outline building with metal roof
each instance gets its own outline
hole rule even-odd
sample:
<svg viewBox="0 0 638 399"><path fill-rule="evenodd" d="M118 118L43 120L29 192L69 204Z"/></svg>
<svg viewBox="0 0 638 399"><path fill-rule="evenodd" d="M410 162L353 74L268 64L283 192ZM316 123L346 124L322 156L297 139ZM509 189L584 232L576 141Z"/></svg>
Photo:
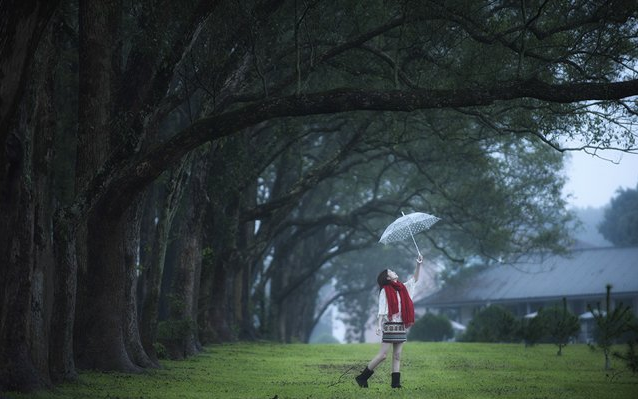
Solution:
<svg viewBox="0 0 638 399"><path fill-rule="evenodd" d="M587 248L574 250L567 256L534 254L514 263L496 265L483 270L456 285L452 284L419 301L416 305L428 311L445 314L453 321L466 325L477 311L492 304L498 304L510 310L518 317L524 317L538 311L542 307L548 307L561 303L564 296L567 300L568 308L573 313L580 316L585 324L589 304L595 309L599 303L602 310L605 306L606 286L611 285L612 308L619 302L631 306L634 313L638 316L638 247L610 248ZM585 325L580 340L588 340L588 332Z"/></svg>

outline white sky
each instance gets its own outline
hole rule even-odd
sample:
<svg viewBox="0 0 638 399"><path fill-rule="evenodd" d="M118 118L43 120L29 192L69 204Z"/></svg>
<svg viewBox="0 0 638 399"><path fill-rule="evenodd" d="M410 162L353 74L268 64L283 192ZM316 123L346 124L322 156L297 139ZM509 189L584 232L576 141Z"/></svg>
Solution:
<svg viewBox="0 0 638 399"><path fill-rule="evenodd" d="M598 152L604 159L590 155L582 151L575 151L571 153L571 159L565 163L565 173L568 179L563 192L565 196L571 193L572 197L568 199L568 203L575 207L599 207L607 205L615 195L618 188L626 188L636 189L638 182L638 155L614 151ZM606 159L610 159L618 163L616 164Z"/></svg>

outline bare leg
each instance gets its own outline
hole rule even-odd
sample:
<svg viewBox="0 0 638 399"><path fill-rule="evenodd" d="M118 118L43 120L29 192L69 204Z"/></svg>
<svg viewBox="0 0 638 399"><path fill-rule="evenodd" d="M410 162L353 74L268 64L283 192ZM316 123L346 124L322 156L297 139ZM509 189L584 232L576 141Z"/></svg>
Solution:
<svg viewBox="0 0 638 399"><path fill-rule="evenodd" d="M367 367L368 367L369 370L374 370L382 361L386 359L388 350L389 350L391 344L389 343L382 343L382 344L378 353L369 363Z"/></svg>
<svg viewBox="0 0 638 399"><path fill-rule="evenodd" d="M402 349L404 343L403 342L401 343L397 343L393 344L393 354L392 371L397 373L400 372L400 364Z"/></svg>

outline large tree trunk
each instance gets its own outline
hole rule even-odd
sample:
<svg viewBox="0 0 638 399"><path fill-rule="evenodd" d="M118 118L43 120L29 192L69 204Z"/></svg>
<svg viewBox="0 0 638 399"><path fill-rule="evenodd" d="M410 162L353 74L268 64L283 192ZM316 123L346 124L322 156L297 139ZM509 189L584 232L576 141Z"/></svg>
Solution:
<svg viewBox="0 0 638 399"><path fill-rule="evenodd" d="M235 188L237 183L234 179L242 172L229 168L225 151L233 150L231 146L236 141L228 140L223 148L217 147L210 166L210 194L211 201L207 221L206 231L208 236L206 241L211 243L209 263L202 275L202 294L201 302L203 310L200 315L200 322L206 342L220 342L233 341L238 339L236 321L242 317L240 301L243 295L241 281L241 276L238 272L240 263L238 251L240 197ZM236 163L241 165L241 160Z"/></svg>
<svg viewBox="0 0 638 399"><path fill-rule="evenodd" d="M251 341L257 338L256 332L253 323L253 314L251 290L252 285L250 259L245 257L239 257L239 264L236 265L238 270L234 282L234 300L233 307L235 311L235 322L239 329L238 335L238 339Z"/></svg>
<svg viewBox="0 0 638 399"><path fill-rule="evenodd" d="M140 195L128 212L125 235L123 239L126 278L126 309L124 313L125 321L124 337L127 350L132 360L135 364L145 368L152 367L160 367L156 360L152 360L143 348L140 336L137 305L137 295L139 263L140 237L140 233L142 214L142 207L144 195Z"/></svg>
<svg viewBox="0 0 638 399"><path fill-rule="evenodd" d="M237 322L239 329L239 338L243 340L253 340L257 339L257 333L254 323L254 309L252 301L252 290L255 276L252 265L255 261L251 252L254 243L255 229L255 222L251 221L238 227L239 234L238 251L239 255L238 275L236 278L238 281L235 286L240 290L235 296L236 300L235 305L239 310L237 317ZM247 186L241 193L240 207L238 213L238 217L246 209L256 207L257 199L256 189L257 184L256 179L252 179L245 185ZM249 148L247 142L245 147Z"/></svg>
<svg viewBox="0 0 638 399"><path fill-rule="evenodd" d="M196 354L201 350L201 346L198 335L198 304L202 258L202 238L205 212L208 206L207 185L207 177L209 168L210 150L195 157L192 169L191 179L182 205L183 213L176 227L177 237L175 245L177 256L173 277L169 308L169 318L166 322L173 326L181 326L170 330L177 332L175 336L164 337L163 342L171 358L178 359Z"/></svg>
<svg viewBox="0 0 638 399"><path fill-rule="evenodd" d="M34 224L34 205L31 178L31 156L29 148L24 144L30 141L31 137L19 136L20 132L28 135L31 131L23 126L17 127L12 130L4 148L10 155L8 165L3 165L9 172L0 194L0 256L3 260L0 279L2 286L0 309L0 390L29 390L42 387L45 381L33 361L29 344L29 323L32 301L34 254L33 228ZM23 105L21 112L26 112Z"/></svg>
<svg viewBox="0 0 638 399"><path fill-rule="evenodd" d="M203 343L217 343L235 341L237 337L231 326L229 314L231 308L229 299L233 291L228 288L232 281L228 275L226 263L222 259L225 257L230 258L227 250L225 252L212 255L211 265L207 269L202 275L201 285L203 309L199 318L199 325L202 327Z"/></svg>
<svg viewBox="0 0 638 399"><path fill-rule="evenodd" d="M16 40L14 49L2 46L3 57L2 62L2 84L1 101L3 116L0 139L3 145L0 157L0 273L0 391L7 390L28 391L50 385L48 358L48 338L51 297L51 243L49 239L51 222L51 145L53 137L52 78L50 70L55 62L54 50L50 39L42 43L32 65L20 64L33 57L41 31L49 16L44 21L36 9L14 20L6 15L7 10L1 7L0 16L13 27L3 26L10 29L27 29L24 37L9 36L3 44ZM21 75L27 68L34 71L37 78L31 80L24 91L23 82L11 81L12 77L21 81L23 76L14 76L15 71L7 71L4 67L16 61ZM19 42L26 38L27 42Z"/></svg>
<svg viewBox="0 0 638 399"><path fill-rule="evenodd" d="M0 3L0 28L3 38L0 43L0 143L5 143L16 110L22 98L23 91L31 70L32 60L38 46L40 38L46 26L58 4L60 0L5 0ZM0 164L3 168L7 163L4 152L0 150ZM0 175L0 187L5 177Z"/></svg>
<svg viewBox="0 0 638 399"><path fill-rule="evenodd" d="M271 339L277 340L279 342L289 342L290 335L287 329L288 324L287 315L285 311L285 305L281 297L277 293L282 292L290 279L288 269L280 265L282 258L278 257L273 260L270 267L272 268L271 289L269 314L267 318L269 325L269 331ZM280 253L277 248L274 252Z"/></svg>
<svg viewBox="0 0 638 399"><path fill-rule="evenodd" d="M127 297L130 297L129 276L125 258L124 239L127 229L126 210L119 207L117 211L111 212L109 207L114 202L131 204L137 196L129 192L127 198L113 199L112 193L103 195L90 211L87 222L79 225L77 246L78 254L78 304L75 331L75 351L79 367L103 370L139 371L127 350L127 331ZM77 188L83 190L92 177L96 175L104 165L116 143L111 144L114 115L115 87L119 54L117 40L119 23L120 1L93 2L86 0L81 0L79 10L80 43L79 48L79 122L76 176Z"/></svg>
<svg viewBox="0 0 638 399"><path fill-rule="evenodd" d="M128 270L126 270L123 239L126 229L126 215L112 215L99 211L103 208L98 207L96 212L89 218L89 229L87 238L89 259L89 267L88 278L83 283L86 296L83 305L82 313L77 316L75 332L75 348L78 366L82 368L134 372L141 370L130 358L126 345L126 325L127 299L129 287Z"/></svg>
<svg viewBox="0 0 638 399"><path fill-rule="evenodd" d="M323 248L320 244L306 239L300 244L292 243L290 239L286 239L282 237L279 241L274 251L277 255L272 261L271 298L271 304L272 336L279 341L289 343L294 341L307 342L312 330L318 292L320 288L312 271L316 269L321 255L316 253L318 248Z"/></svg>
<svg viewBox="0 0 638 399"><path fill-rule="evenodd" d="M164 201L166 194L163 183L157 181L151 185L147 191L141 223L140 252L140 273L137 290L139 310L139 324L141 343L149 357L154 362L158 361L154 344L157 325L157 314L159 310L159 296L161 284L161 275L157 273L158 259L158 230L162 221L162 215L164 207ZM162 274L164 264L163 260L166 252L164 248L162 259ZM156 303L149 305L154 297ZM163 242L165 248L168 237Z"/></svg>
<svg viewBox="0 0 638 399"><path fill-rule="evenodd" d="M289 294L284 296L276 296L272 298L272 302L273 314L276 321L276 330L274 331L276 339L281 342L307 342L312 332L316 300L318 291L314 283L314 277L310 277L304 284ZM282 282L278 281L273 286L279 287ZM288 267L295 268L288 263Z"/></svg>
<svg viewBox="0 0 638 399"><path fill-rule="evenodd" d="M153 189L154 193L160 191L162 192L155 195L150 196L150 201L156 202L147 204L147 210L159 210L158 214L145 218L145 222L153 226L148 235L148 250L145 254L142 264L142 280L140 285L142 290L140 326L142 345L153 361L158 360L154 345L157 339L157 327L159 316L159 306L164 267L170 229L184 190L191 163L189 160L185 160L176 168L170 171L170 177L160 190L158 182Z"/></svg>
<svg viewBox="0 0 638 399"><path fill-rule="evenodd" d="M36 65L37 69L41 70L40 79L36 79L34 118L32 175L33 187L34 219L33 231L34 249L34 265L31 296L30 333L30 344L33 361L43 377L49 380L49 336L53 296L54 265L53 244L51 240L54 204L53 197L53 149L54 133L56 128L54 102L54 73L58 58L54 39L56 27L51 27L42 41Z"/></svg>
<svg viewBox="0 0 638 399"><path fill-rule="evenodd" d="M77 273L76 238L75 225L68 217L60 213L55 216L53 237L55 254L54 305L52 311L49 360L51 377L54 382L61 382L67 380L75 380L77 376L75 365L73 345L73 336L75 321L77 290Z"/></svg>

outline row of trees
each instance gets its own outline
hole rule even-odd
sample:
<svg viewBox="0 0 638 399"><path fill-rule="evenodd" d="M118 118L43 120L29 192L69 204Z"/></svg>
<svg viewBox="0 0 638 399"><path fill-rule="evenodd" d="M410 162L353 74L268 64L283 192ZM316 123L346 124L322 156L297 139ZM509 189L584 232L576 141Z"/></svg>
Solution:
<svg viewBox="0 0 638 399"><path fill-rule="evenodd" d="M406 257L402 251L372 249L383 226L406 209L429 210L444 221L424 237L429 256L445 259L449 267L461 267L470 256L488 260L538 249L560 251L568 242L560 168L567 141L581 149L607 147L636 151L632 130L638 84L635 75L636 5L631 1L405 1L387 2L258 0L241 2L207 1L30 0L1 2L0 82L0 260L0 390L28 390L76 378L76 367L133 372L157 365L158 339L174 358L198 352L202 343L260 336L281 341L306 340L325 307L335 301L348 310L353 335L358 333L378 268ZM336 290L319 304L318 291L329 284Z"/></svg>

